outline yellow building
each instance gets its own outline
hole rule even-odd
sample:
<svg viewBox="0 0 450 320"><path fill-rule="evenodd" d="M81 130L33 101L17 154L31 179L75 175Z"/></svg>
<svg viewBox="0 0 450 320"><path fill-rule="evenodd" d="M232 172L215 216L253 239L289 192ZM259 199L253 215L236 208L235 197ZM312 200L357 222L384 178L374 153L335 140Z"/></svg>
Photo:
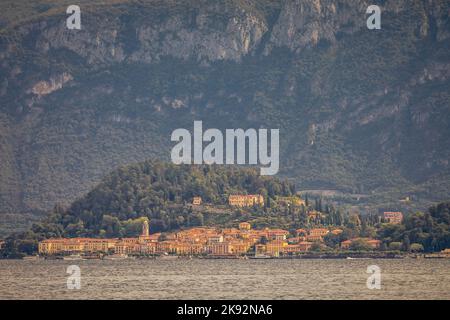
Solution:
<svg viewBox="0 0 450 320"><path fill-rule="evenodd" d="M219 243L224 241L224 239L223 235L217 234L213 235L209 235L207 239L207 242L210 243Z"/></svg>
<svg viewBox="0 0 450 320"><path fill-rule="evenodd" d="M38 248L39 254L49 255L61 253L81 253L85 251L85 249L90 252L89 248L92 246L87 245L90 239L82 238L74 238L70 239L50 239L39 242Z"/></svg>
<svg viewBox="0 0 450 320"><path fill-rule="evenodd" d="M403 219L403 214L400 212L384 212L383 216L386 221L391 224L401 224Z"/></svg>
<svg viewBox="0 0 450 320"><path fill-rule="evenodd" d="M305 242L304 241L294 244L290 244L284 247L284 253L289 254L303 253L309 251L312 245L312 243L310 242Z"/></svg>
<svg viewBox="0 0 450 320"><path fill-rule="evenodd" d="M202 198L198 196L194 197L193 196L192 204L195 205L201 205L202 201Z"/></svg>
<svg viewBox="0 0 450 320"><path fill-rule="evenodd" d="M175 245L176 254L181 255L197 255L202 254L205 250L204 245L185 242L177 242Z"/></svg>
<svg viewBox="0 0 450 320"><path fill-rule="evenodd" d="M239 223L239 230L250 230L251 228L251 227L250 223L246 222L243 222Z"/></svg>
<svg viewBox="0 0 450 320"><path fill-rule="evenodd" d="M224 238L228 239L233 238L237 238L241 235L241 231L235 228L227 228L222 230L222 234L224 235Z"/></svg>
<svg viewBox="0 0 450 320"><path fill-rule="evenodd" d="M309 231L309 235L315 236L314 235L320 236L324 236L328 234L329 232L329 230L325 228L314 228Z"/></svg>
<svg viewBox="0 0 450 320"><path fill-rule="evenodd" d="M173 241L161 241L163 242L158 242L156 246L156 252L159 253L176 253L177 242Z"/></svg>
<svg viewBox="0 0 450 320"><path fill-rule="evenodd" d="M259 195L230 195L228 201L229 199L229 205L234 206L243 207L247 207L255 205L263 206L264 204L264 200L263 196L258 194Z"/></svg>
<svg viewBox="0 0 450 320"><path fill-rule="evenodd" d="M145 243L141 243L136 246L135 245L135 249L138 249L138 253L141 254L152 254L156 253L156 249L157 243L155 242L147 242Z"/></svg>
<svg viewBox="0 0 450 320"><path fill-rule="evenodd" d="M268 229L266 235L267 233L266 237L269 239L278 240L285 240L289 234L289 231L281 229Z"/></svg>
<svg viewBox="0 0 450 320"><path fill-rule="evenodd" d="M54 254L60 252L62 252L63 244L64 239L48 239L43 241L39 242L38 248L39 254Z"/></svg>
<svg viewBox="0 0 450 320"><path fill-rule="evenodd" d="M231 246L229 242L220 242L222 243L217 243L209 244L205 247L206 249L206 253L213 255L228 255L232 254Z"/></svg>
<svg viewBox="0 0 450 320"><path fill-rule="evenodd" d="M115 254L127 255L135 252L135 244L133 243L121 241L120 241L115 245L114 250Z"/></svg>
<svg viewBox="0 0 450 320"><path fill-rule="evenodd" d="M234 241L230 243L231 247L231 253L238 255L245 254L248 252L251 246L249 242L247 241Z"/></svg>
<svg viewBox="0 0 450 320"><path fill-rule="evenodd" d="M268 242L266 245L266 252L267 254L272 256L277 257L281 254L280 253L284 252L284 248L289 244L285 241L281 240L275 240Z"/></svg>
<svg viewBox="0 0 450 320"><path fill-rule="evenodd" d="M102 252L106 253L112 250L114 250L115 244L117 243L117 239L94 239L90 238L88 239L82 239L81 242L82 242L84 246L83 251L86 252Z"/></svg>
<svg viewBox="0 0 450 320"><path fill-rule="evenodd" d="M260 244L256 244L255 247L255 256L264 255L266 254L266 245Z"/></svg>

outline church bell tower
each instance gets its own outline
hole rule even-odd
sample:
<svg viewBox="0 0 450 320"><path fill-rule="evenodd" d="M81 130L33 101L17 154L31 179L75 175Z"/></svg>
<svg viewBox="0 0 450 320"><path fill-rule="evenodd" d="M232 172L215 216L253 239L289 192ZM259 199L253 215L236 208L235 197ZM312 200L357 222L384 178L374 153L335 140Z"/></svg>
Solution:
<svg viewBox="0 0 450 320"><path fill-rule="evenodd" d="M144 237L148 237L149 235L149 221L146 219L143 223L142 228L142 232L141 236Z"/></svg>

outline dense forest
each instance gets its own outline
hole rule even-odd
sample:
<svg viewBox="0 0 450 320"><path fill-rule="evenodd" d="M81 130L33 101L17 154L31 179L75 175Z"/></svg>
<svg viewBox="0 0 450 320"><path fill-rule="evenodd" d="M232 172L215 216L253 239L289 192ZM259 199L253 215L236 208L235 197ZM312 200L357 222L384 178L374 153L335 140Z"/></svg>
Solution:
<svg viewBox="0 0 450 320"><path fill-rule="evenodd" d="M105 220L121 221L138 218L144 216L150 218L154 231L167 230L192 224L191 217L187 217L192 211L190 204L194 196L200 196L206 204L225 205L230 194L261 194L265 197L275 198L275 195L290 195L295 191L295 186L287 182L260 176L255 168L237 168L218 166L205 166L176 165L154 161L147 161L142 163L121 168L114 172L84 197L74 202L62 217L64 224L70 234L76 234L80 232L87 235L93 235L103 231Z"/></svg>

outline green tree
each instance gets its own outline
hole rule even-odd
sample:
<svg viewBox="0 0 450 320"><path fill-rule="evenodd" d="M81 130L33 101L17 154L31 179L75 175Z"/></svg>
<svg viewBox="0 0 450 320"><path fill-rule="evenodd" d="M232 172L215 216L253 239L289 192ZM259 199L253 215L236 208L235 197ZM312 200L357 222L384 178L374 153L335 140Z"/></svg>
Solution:
<svg viewBox="0 0 450 320"><path fill-rule="evenodd" d="M418 243L412 243L410 249L413 252L423 252L424 250L424 248L422 244Z"/></svg>
<svg viewBox="0 0 450 320"><path fill-rule="evenodd" d="M353 241L352 242L349 247L350 250L357 251L369 251L373 250L373 249L365 239L357 239Z"/></svg>
<svg viewBox="0 0 450 320"><path fill-rule="evenodd" d="M391 242L389 245L389 249L392 250L396 251L401 250L402 246L402 243L400 242Z"/></svg>
<svg viewBox="0 0 450 320"><path fill-rule="evenodd" d="M313 252L320 252L322 249L322 245L319 241L315 241L311 246L310 250Z"/></svg>
<svg viewBox="0 0 450 320"><path fill-rule="evenodd" d="M411 248L410 240L408 235L406 234L405 234L403 239L402 246L403 251L410 252Z"/></svg>

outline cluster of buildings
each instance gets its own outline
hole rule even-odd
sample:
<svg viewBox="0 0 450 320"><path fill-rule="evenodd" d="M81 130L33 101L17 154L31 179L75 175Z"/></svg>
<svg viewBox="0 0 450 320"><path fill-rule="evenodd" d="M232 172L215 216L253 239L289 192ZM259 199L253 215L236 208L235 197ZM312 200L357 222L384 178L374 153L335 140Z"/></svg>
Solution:
<svg viewBox="0 0 450 320"><path fill-rule="evenodd" d="M249 223L243 222L236 228L216 229L218 228L199 227L168 234L157 233L149 234L149 223L146 219L143 223L141 236L133 238L118 238L108 239L86 238L54 239L43 240L39 244L39 253L43 255L86 254L150 255L170 254L181 255L236 256L251 254L267 256L293 255L309 251L314 243L321 243L328 234L338 235L344 231L338 228L330 229L326 228L298 229L292 235L287 230L266 228L261 230L252 229ZM229 195L228 202L229 206L241 207L264 206L264 198L261 194L254 195ZM364 240L371 247L375 249L380 248L380 240L355 238L341 242L341 249L349 249L355 240ZM291 197L277 197L276 201L280 204L297 206L306 204L301 198L293 196ZM384 218L387 223L398 224L402 223L403 216L401 212L384 212ZM321 217L322 213L315 211L310 211L307 216L311 219ZM202 197L197 196L192 199L192 205L202 205Z"/></svg>
<svg viewBox="0 0 450 320"><path fill-rule="evenodd" d="M250 224L246 222L241 222L237 228L230 228L220 229L204 227L198 227L162 235L161 233L149 234L149 224L146 219L143 223L141 236L134 238L118 238L108 239L86 238L50 239L39 242L39 255L90 254L149 255L167 254L186 255L237 256L251 254L259 255L276 256L303 253L309 251L314 242L323 241L323 237L329 233L339 234L342 230L338 229L330 230L323 228L319 228L307 230L299 229L289 237L289 231L281 229L273 229L267 228L259 230L252 229Z"/></svg>

